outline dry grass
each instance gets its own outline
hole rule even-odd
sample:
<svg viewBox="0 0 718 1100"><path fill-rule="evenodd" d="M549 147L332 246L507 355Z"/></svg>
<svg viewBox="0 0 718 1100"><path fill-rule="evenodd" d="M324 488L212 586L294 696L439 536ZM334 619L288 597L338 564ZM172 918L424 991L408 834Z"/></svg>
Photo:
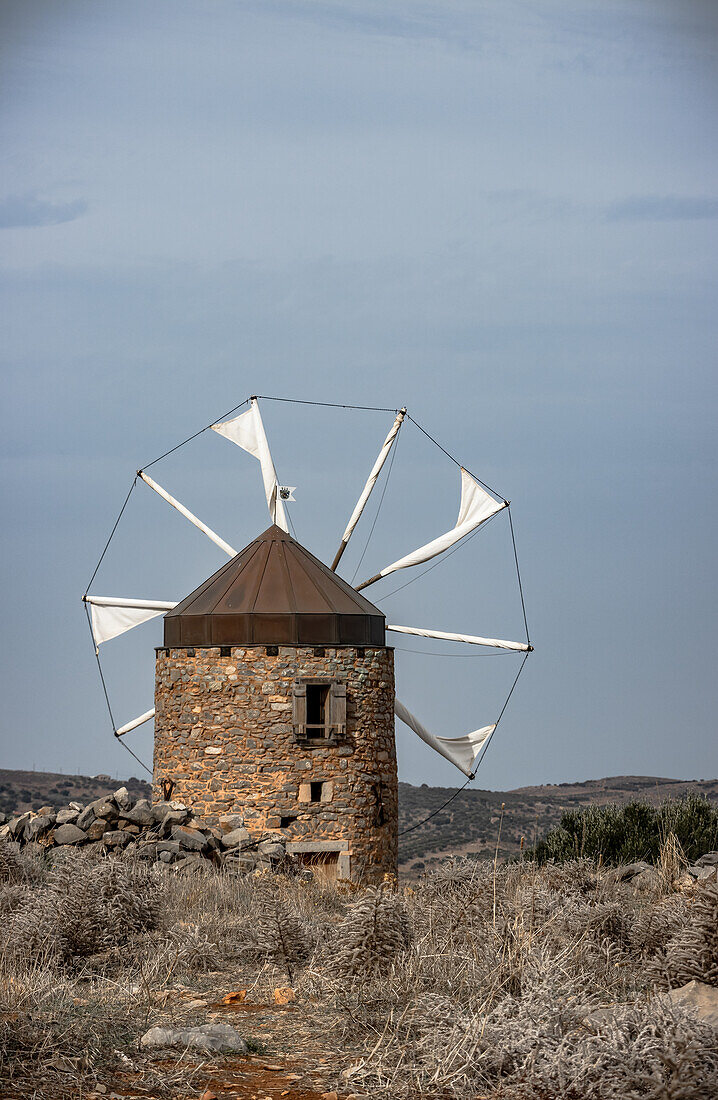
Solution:
<svg viewBox="0 0 718 1100"><path fill-rule="evenodd" d="M178 875L159 865L149 870L121 859L92 862L79 856L54 867L0 853L0 912L4 913L0 967L0 1096L69 1097L131 1064L142 1084L159 1096L186 1096L193 1070L179 1055L174 1078L139 1051L138 1038L153 1023L188 1021L176 998L177 990L210 996L250 983L257 996L270 1000L272 987L291 981L305 1010L336 1055L338 1089L380 1097L516 1100L616 1100L620 1097L696 1100L718 1093L718 1042L715 1032L665 998L664 990L695 977L718 985L718 888L704 885L682 894L679 853L667 847L663 869L649 891L618 881L617 876L584 860L558 866L450 861L411 889L389 885L352 893L287 876Z"/></svg>

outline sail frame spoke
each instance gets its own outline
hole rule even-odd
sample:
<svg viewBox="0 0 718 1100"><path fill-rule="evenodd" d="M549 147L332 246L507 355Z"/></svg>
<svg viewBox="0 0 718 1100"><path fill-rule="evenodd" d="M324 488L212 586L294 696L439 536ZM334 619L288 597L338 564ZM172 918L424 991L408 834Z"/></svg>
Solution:
<svg viewBox="0 0 718 1100"><path fill-rule="evenodd" d="M180 502L142 470L138 470L138 475L149 487L200 530L216 545L220 548L231 558L236 557L237 551L208 526L204 523Z"/></svg>
<svg viewBox="0 0 718 1100"><path fill-rule="evenodd" d="M121 737L152 720L155 716L155 707L117 729L115 733L117 737Z"/></svg>
<svg viewBox="0 0 718 1100"><path fill-rule="evenodd" d="M399 633L449 641L482 646L520 652L530 652L533 648L529 643L515 642L508 640L482 637L422 628L393 625L387 625L385 630Z"/></svg>
<svg viewBox="0 0 718 1100"><path fill-rule="evenodd" d="M341 542L331 566L331 571L336 571L342 556L357 525L400 430L408 411L404 405L399 411L386 438L353 511L342 536Z"/></svg>

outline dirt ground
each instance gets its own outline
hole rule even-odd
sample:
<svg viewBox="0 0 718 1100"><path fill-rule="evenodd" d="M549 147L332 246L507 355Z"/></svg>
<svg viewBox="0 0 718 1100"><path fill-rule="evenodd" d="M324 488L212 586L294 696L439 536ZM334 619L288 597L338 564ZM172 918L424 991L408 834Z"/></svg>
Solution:
<svg viewBox="0 0 718 1100"><path fill-rule="evenodd" d="M156 1071L166 1067L167 1077L162 1089L154 1092L139 1083L144 1073L128 1069L116 1073L101 1083L107 1091L92 1090L84 1095L83 1100L111 1100L121 1097L125 1100L231 1100L345 1100L359 1100L365 1093L336 1088L337 1052L329 1048L317 1005L297 1003L281 1005L251 1000L251 991L244 1002L237 1004L208 1003L202 1011L191 1007L197 993L169 991L163 1007L170 1010L176 1025L179 1017L189 1017L181 1022L188 1027L208 1022L228 1023L262 1053L226 1057L195 1057L189 1052L181 1058L182 1070L196 1069L191 1088L180 1082L173 1088L171 1081L178 1068L177 1061L167 1058L167 1051L152 1059ZM347 1051L342 1053L342 1064L346 1065Z"/></svg>

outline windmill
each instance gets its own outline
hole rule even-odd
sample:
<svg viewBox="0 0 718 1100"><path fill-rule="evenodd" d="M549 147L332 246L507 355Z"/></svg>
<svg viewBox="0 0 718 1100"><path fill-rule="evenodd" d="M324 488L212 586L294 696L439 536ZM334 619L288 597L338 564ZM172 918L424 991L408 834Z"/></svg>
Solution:
<svg viewBox="0 0 718 1100"><path fill-rule="evenodd" d="M390 574L414 568L446 554L504 510L508 516L522 609L523 596L508 502L458 463L460 498L455 525L353 587L338 574L342 558L407 419L431 441L437 443L403 408L398 410L344 530L331 567L318 560L290 534L287 508L296 487L279 484L256 396L166 453L155 462L211 429L258 460L271 526L239 553L144 470L138 471L83 599L115 736L132 753L124 738L145 723L155 720L154 783L157 798L173 792L212 820L241 813L250 830L280 829L294 855L321 866L328 875L370 881L397 867L397 783L394 716L471 781L502 716L531 648L524 609L525 642L411 625L387 624L383 613L366 598L365 591ZM175 602L91 594L89 590L137 482L143 483L218 546L230 560L187 596ZM517 653L523 657L505 704L494 720L456 738L433 733L394 695L394 653L386 635L408 635ZM164 640L156 651L155 706L118 728L115 724L102 670L99 648L137 625L164 615Z"/></svg>

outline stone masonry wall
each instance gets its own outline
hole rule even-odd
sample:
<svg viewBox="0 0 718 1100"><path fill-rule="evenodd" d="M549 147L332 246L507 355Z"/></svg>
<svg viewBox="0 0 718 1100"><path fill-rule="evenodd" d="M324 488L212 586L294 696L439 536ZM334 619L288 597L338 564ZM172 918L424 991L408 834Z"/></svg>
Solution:
<svg viewBox="0 0 718 1100"><path fill-rule="evenodd" d="M182 800L212 822L226 814L243 814L247 829L258 832L280 828L282 816L297 819L280 830L287 842L348 841L352 879L377 882L386 872L396 873L398 799L393 707L394 691L393 650L388 648L278 647L278 655L267 655L267 646L231 647L227 657L220 648L158 649L156 663L154 798L162 798L162 779L174 780L173 798ZM292 720L293 683L296 677L337 679L347 684L347 735L336 744L308 747L295 741ZM323 781L321 802L309 802L311 782Z"/></svg>

